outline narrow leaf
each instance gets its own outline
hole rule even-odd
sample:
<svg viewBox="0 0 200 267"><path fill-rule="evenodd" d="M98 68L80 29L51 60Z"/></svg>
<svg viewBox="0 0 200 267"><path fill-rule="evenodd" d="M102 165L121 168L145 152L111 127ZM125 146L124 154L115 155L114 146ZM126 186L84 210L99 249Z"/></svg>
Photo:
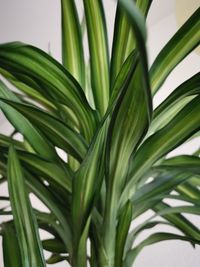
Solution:
<svg viewBox="0 0 200 267"><path fill-rule="evenodd" d="M184 59L200 42L200 22L199 18L200 14L200 7L194 13L176 33L161 51L155 60L150 70L151 83L152 93L156 93L165 80L178 63Z"/></svg>
<svg viewBox="0 0 200 267"><path fill-rule="evenodd" d="M8 183L10 199L14 218L14 221L16 229L19 242L20 249L22 261L23 266L46 266L43 254L41 243L39 237L38 226L35 218L33 212L28 196L19 160L15 151L13 147L11 147L9 152L8 173Z"/></svg>
<svg viewBox="0 0 200 267"><path fill-rule="evenodd" d="M4 222L2 231L3 243L2 241L3 249L4 267L21 267L22 265L21 257L20 252L19 245L15 230L13 227L14 226L10 223L5 223ZM12 254L12 258L11 256Z"/></svg>
<svg viewBox="0 0 200 267"><path fill-rule="evenodd" d="M84 60L83 47L82 42L81 29L76 8L75 3L74 1L70 0L61 0L61 11L62 17L61 15L62 25L62 62L64 66L73 76L80 84L84 90L85 82L85 69Z"/></svg>
<svg viewBox="0 0 200 267"><path fill-rule="evenodd" d="M109 69L108 48L107 33L105 21L105 18L102 1L84 0L84 7L86 19L87 30L89 46L90 55L91 73L91 82L94 98L96 109L100 112L101 116L104 115L108 105L109 97Z"/></svg>

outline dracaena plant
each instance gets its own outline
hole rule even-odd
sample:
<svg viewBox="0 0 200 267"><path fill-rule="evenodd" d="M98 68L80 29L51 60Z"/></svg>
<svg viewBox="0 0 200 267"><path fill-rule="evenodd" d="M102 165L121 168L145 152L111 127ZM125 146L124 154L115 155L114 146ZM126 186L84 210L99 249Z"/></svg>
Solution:
<svg viewBox="0 0 200 267"><path fill-rule="evenodd" d="M112 51L109 56L104 8L101 0L83 0L85 26L87 33L89 53L89 61L84 60L83 33L75 2L71 0L61 0L62 22L62 64L56 61L53 57L37 48L20 42L0 44L0 73L4 78L0 84L0 108L15 129L11 136L0 134L0 183L8 182L9 197L3 196L0 200L7 201L6 207L0 210L0 215L12 215L11 219L1 224L1 233L3 240L4 267L41 267L61 261L75 267L83 267L87 265L94 267L131 267L140 251L146 246L165 240L177 239L189 242L194 246L200 243L200 230L183 213L200 214L200 163L198 147L193 155L184 155L166 158L167 154L175 148L197 136L200 126L200 74L198 73L180 85L153 111L152 104L153 97L170 73L200 42L200 9L198 9L174 35L160 52L150 68L147 61L145 20L151 4L152 0L120 0L117 4ZM173 232L154 232L136 245L137 238L144 230L167 224ZM40 199L50 212L44 212L32 207L29 197L30 192ZM130 223L148 210L152 210L155 214L132 228ZM171 206L165 203L169 199L183 200L185 204L180 206ZM47 231L52 237L42 241L39 235L39 228ZM58 155L57 147L67 154L67 161ZM48 259L44 257L44 250L50 251L51 255ZM20 142L16 137L16 133L20 133L23 138ZM6 208L9 202L11 209ZM175 235L173 228L178 230Z"/></svg>

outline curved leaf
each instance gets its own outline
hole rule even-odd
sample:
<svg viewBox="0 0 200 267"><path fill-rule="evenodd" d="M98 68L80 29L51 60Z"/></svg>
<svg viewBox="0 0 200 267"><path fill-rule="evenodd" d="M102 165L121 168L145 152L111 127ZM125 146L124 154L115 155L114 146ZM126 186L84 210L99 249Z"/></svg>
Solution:
<svg viewBox="0 0 200 267"><path fill-rule="evenodd" d="M146 246L154 244L161 241L170 240L179 240L186 241L192 243L196 243L200 244L200 242L197 242L197 241L187 237L170 233L165 233L159 232L161 233L156 233L151 235L146 239L143 241L136 247L128 252L125 259L124 266L127 267L131 267L140 251Z"/></svg>
<svg viewBox="0 0 200 267"><path fill-rule="evenodd" d="M60 120L41 110L31 105L27 105L18 103L11 101L1 99L1 101L13 108L31 122L34 126L38 127L46 138L51 141L52 144L63 149L68 153L72 155L81 161L86 153L87 149L86 143L80 134L76 132Z"/></svg>
<svg viewBox="0 0 200 267"><path fill-rule="evenodd" d="M154 111L152 123L150 128L149 135L157 130L158 130L167 124L186 104L190 102L192 98L194 98L195 95L200 94L200 73L197 73L189 79L175 89Z"/></svg>
<svg viewBox="0 0 200 267"><path fill-rule="evenodd" d="M200 8L198 8L190 18L186 22L175 34L171 39L165 46L161 51L155 60L150 70L151 83L152 93L156 93L165 80L178 63L184 59L200 42L200 22L199 18L200 14Z"/></svg>
<svg viewBox="0 0 200 267"><path fill-rule="evenodd" d="M141 146L133 157L129 174L129 180L123 193L122 200L122 204L126 199L131 198L135 190L135 185L138 181L146 172L150 168L154 162L167 153L182 143L193 134L200 129L200 98L199 96L194 99L188 104L176 115L174 119L170 121L167 125L148 138Z"/></svg>
<svg viewBox="0 0 200 267"><path fill-rule="evenodd" d="M59 103L66 105L71 108L76 115L81 125L81 128L84 133L86 138L90 139L96 126L96 119L94 113L88 103L81 87L63 66L47 54L39 49L32 46L19 43L9 43L7 44L0 45L0 68L5 70L13 75L20 81L32 87L40 92L44 97L55 100ZM5 77L9 80L9 76Z"/></svg>

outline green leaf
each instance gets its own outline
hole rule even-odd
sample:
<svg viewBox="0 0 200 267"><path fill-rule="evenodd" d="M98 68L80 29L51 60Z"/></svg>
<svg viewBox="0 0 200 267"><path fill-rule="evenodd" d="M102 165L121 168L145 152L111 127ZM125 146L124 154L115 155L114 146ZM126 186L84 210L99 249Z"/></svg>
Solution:
<svg viewBox="0 0 200 267"><path fill-rule="evenodd" d="M193 134L200 129L200 104L199 106L200 97L196 97L192 101L185 106L167 125L148 138L140 147L132 159L131 166L129 174L129 180L123 193L122 200L122 204L126 199L131 198L135 191L135 185L152 165L154 163L162 156L163 156L179 145L181 144Z"/></svg>
<svg viewBox="0 0 200 267"><path fill-rule="evenodd" d="M191 238L190 238L183 236L170 233L165 233L159 232L161 233L156 233L151 235L134 248L127 253L125 261L123 266L127 267L131 267L140 251L146 246L154 244L161 241L170 240L180 240L195 243L197 243L196 241ZM198 242L199 245L200 243L200 242Z"/></svg>
<svg viewBox="0 0 200 267"><path fill-rule="evenodd" d="M27 168L30 172L34 173L35 175L44 177L47 181L55 183L58 187L60 186L61 188L70 193L72 190L72 176L73 174L67 166L65 163L65 165L56 163L51 161L48 161L38 155L34 154L24 151L18 150L17 152L21 162L23 166ZM8 146L1 146L0 142L0 147L2 152L7 156L8 150ZM0 159L2 160L3 155L1 155ZM5 157L3 160L4 164L5 162ZM12 141L11 143L8 144L12 144Z"/></svg>
<svg viewBox="0 0 200 267"><path fill-rule="evenodd" d="M70 0L61 0L62 26L62 62L64 66L73 76L79 82L83 89L84 89L85 83L85 70L84 57L82 39L81 33L81 29L76 8L75 3L74 1Z"/></svg>
<svg viewBox="0 0 200 267"><path fill-rule="evenodd" d="M200 7L194 13L185 23L175 34L168 43L164 47L156 58L150 70L151 83L152 93L156 93L157 91L164 82L171 72L179 62L183 60L200 42L200 22L199 18L200 14Z"/></svg>
<svg viewBox="0 0 200 267"><path fill-rule="evenodd" d="M104 227L104 244L108 259L110 265L114 264L114 253L116 229L112 226L116 224L120 195L124 186L128 169L128 165L131 154L137 147L144 135L147 131L150 120L152 110L152 106L149 86L148 75L145 41L146 32L143 18L139 12L131 1L121 1L122 6L129 17L136 37L137 44L137 48L139 52L139 61L137 66L135 69L135 59L133 56L133 66L129 75L130 75L123 86L122 92L116 102L116 104L113 110L111 120L108 131L108 137L106 147L106 176L107 188L106 197ZM128 63L129 57L123 66L124 67ZM122 76L120 72L119 77Z"/></svg>
<svg viewBox="0 0 200 267"><path fill-rule="evenodd" d="M94 204L94 200L99 196L102 181L104 173L104 152L106 128L107 124L105 123L98 131L93 140L90 146L86 156L79 169L76 173L73 180L72 201L72 217L74 233L74 239L76 244L80 238Z"/></svg>
<svg viewBox="0 0 200 267"><path fill-rule="evenodd" d="M42 241L43 248L48 251L55 253L65 253L67 252L64 244L59 240L54 238L55 239L47 239Z"/></svg>
<svg viewBox="0 0 200 267"><path fill-rule="evenodd" d="M170 192L177 187L177 186L185 181L190 178L190 176L181 172L171 171L172 172L168 172L161 174L159 174L154 181L146 184L139 188L133 196L131 200L134 205L141 204L143 201L148 207L148 202L155 198L154 197L162 199L165 195L166 194Z"/></svg>
<svg viewBox="0 0 200 267"><path fill-rule="evenodd" d="M47 259L46 263L47 261L47 264L54 264L68 259L67 258L66 256L62 256L58 254L53 254Z"/></svg>
<svg viewBox="0 0 200 267"><path fill-rule="evenodd" d="M109 97L109 63L108 48L107 33L105 21L105 18L102 1L83 0L86 20L88 39L90 56L91 74L91 81L94 98L95 105L97 109L102 117L104 115L108 105Z"/></svg>
<svg viewBox="0 0 200 267"><path fill-rule="evenodd" d="M62 205L59 200L49 189L50 186L46 187L41 182L28 172L26 170L25 175L26 173L26 183L29 190L29 191L33 193L48 207L51 212L51 214L55 216L55 220L54 225L56 224L57 225L56 230L59 226L59 230L58 234L60 235L60 239L62 240L64 244L65 252L68 251L71 255L72 253L72 237L70 221L68 215L66 211L66 207ZM66 201L68 200L65 200L65 205L69 205L71 204Z"/></svg>
<svg viewBox="0 0 200 267"><path fill-rule="evenodd" d="M115 255L115 265L116 267L120 267L124 264L123 263L124 248L129 229L132 219L132 206L131 202L128 202L124 207L124 208L120 216L117 228L116 242Z"/></svg>
<svg viewBox="0 0 200 267"><path fill-rule="evenodd" d="M181 173L190 173L194 175L200 175L200 158L195 156L189 155L181 155L183 156L178 156L167 159L163 161L162 162L161 164L156 166L155 169L156 170L172 170L178 171Z"/></svg>
<svg viewBox="0 0 200 267"><path fill-rule="evenodd" d="M19 244L16 234L15 229L14 229L12 224L8 222L9 223L4 223L2 227L2 231L3 243L2 241L3 251L4 267L20 267L22 266L22 262L20 253Z"/></svg>
<svg viewBox="0 0 200 267"><path fill-rule="evenodd" d="M158 130L165 126L186 104L190 102L192 98L194 98L195 95L200 93L200 73L197 73L189 79L187 80L175 89L155 110L153 116L153 120L150 128L149 135L157 130Z"/></svg>
<svg viewBox="0 0 200 267"><path fill-rule="evenodd" d="M191 222L182 215L178 213L177 214L169 213L161 215L164 219L168 221L183 233L187 236L195 240L200 240L200 232L198 228ZM168 208L170 208L170 206L162 202L161 202L153 207L152 206L153 211L159 214L159 212L163 212L161 211Z"/></svg>
<svg viewBox="0 0 200 267"><path fill-rule="evenodd" d="M11 204L16 230L19 242L20 249L22 261L22 266L46 266L43 254L41 243L39 237L38 226L35 218L33 212L28 196L19 160L15 151L12 146L9 151L8 174L8 185Z"/></svg>
<svg viewBox="0 0 200 267"><path fill-rule="evenodd" d="M149 78L148 68L148 64L146 48L146 32L145 21L143 16L139 11L132 0L120 0L119 2L129 18L131 22L132 27L135 37L136 43L136 47L139 53L139 59L140 59L139 63L141 66L142 74L140 78L144 88L145 93L149 103L149 117L151 118L152 109L152 105L151 92Z"/></svg>
<svg viewBox="0 0 200 267"><path fill-rule="evenodd" d="M115 18L114 33L113 42L112 46L111 67L110 73L111 81L111 90L113 86L115 79L117 76L122 66L126 59L129 55L135 48L135 44L136 45L131 23L129 20L127 15L121 7L119 3L118 2L117 9ZM141 13L146 15L147 14L150 7L152 1L150 0L137 0L135 5L139 8Z"/></svg>
<svg viewBox="0 0 200 267"><path fill-rule="evenodd" d="M0 107L4 113L7 118L11 123L20 133L24 135L34 149L36 151L42 156L48 159L54 159L57 157L56 152L54 148L45 137L41 132L40 130L36 128L22 115L13 108L7 104L0 97ZM4 95L7 98L5 99L9 98L14 99L13 93L6 89L0 84L0 96ZM18 101L18 99L15 100Z"/></svg>
<svg viewBox="0 0 200 267"><path fill-rule="evenodd" d="M38 127L38 129L41 129L42 134L49 140L50 140L53 145L63 149L68 153L72 155L80 161L83 159L85 154L86 154L87 148L86 142L84 140L81 135L76 132L60 120L43 111L42 110L31 105L27 105L18 103L11 101L1 99L1 101L5 103L14 109L25 117L34 127Z"/></svg>
<svg viewBox="0 0 200 267"><path fill-rule="evenodd" d="M47 54L39 49L32 46L19 43L9 43L7 44L0 45L0 68L7 71L14 76L20 81L32 87L45 97L51 100L53 99L59 103L67 106L72 109L74 113L77 117L81 126L81 130L89 141L96 126L96 118L94 113L87 101L82 89L75 79L70 74L66 69L55 60ZM9 76L5 78L9 80Z"/></svg>

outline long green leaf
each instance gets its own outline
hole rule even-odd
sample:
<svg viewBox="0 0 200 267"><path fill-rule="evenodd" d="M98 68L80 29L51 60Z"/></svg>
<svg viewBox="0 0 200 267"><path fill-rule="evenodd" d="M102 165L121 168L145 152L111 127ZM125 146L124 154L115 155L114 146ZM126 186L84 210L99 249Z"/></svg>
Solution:
<svg viewBox="0 0 200 267"><path fill-rule="evenodd" d="M9 152L8 173L8 183L10 199L14 218L14 221L18 237L21 255L23 266L46 266L42 250L41 241L40 243L38 228L28 196L19 160L15 151L13 147L11 147Z"/></svg>
<svg viewBox="0 0 200 267"><path fill-rule="evenodd" d="M175 89L154 111L152 123L150 128L149 135L158 130L167 124L187 103L191 101L191 100L195 95L200 93L200 73L197 73L189 79Z"/></svg>
<svg viewBox="0 0 200 267"><path fill-rule="evenodd" d="M90 139L95 129L96 119L93 111L89 105L82 89L75 79L70 74L66 69L55 60L47 54L39 49L32 46L19 43L8 43L0 46L0 68L5 70L13 75L19 80L39 91L44 97L55 100L59 103L66 105L71 108L76 115L80 123L83 132L88 140ZM5 78L9 80L9 76Z"/></svg>
<svg viewBox="0 0 200 267"><path fill-rule="evenodd" d="M86 19L88 39L89 45L90 56L91 72L91 82L94 98L96 109L100 112L101 116L103 116L107 108L109 100L109 67L108 48L107 33L104 13L102 1L84 0L84 7Z"/></svg>
<svg viewBox="0 0 200 267"><path fill-rule="evenodd" d="M97 198L100 193L101 185L104 173L103 167L104 165L104 148L105 144L104 143L106 131L106 123L99 130L94 138L92 143L85 158L75 176L73 180L72 209L72 217L74 233L74 237L75 249L77 249L78 244L80 240L82 234L85 228L93 206L95 198Z"/></svg>
<svg viewBox="0 0 200 267"><path fill-rule="evenodd" d="M131 52L135 49L135 44L136 46L134 35L132 30L132 26L130 22L126 13L122 9L119 3L118 2L115 20L114 33L112 48L111 65L110 75L111 83L111 90L113 86L115 79L117 76L122 66L122 65ZM150 7L152 1L150 0L137 0L136 2L136 6L138 7L142 14L147 14Z"/></svg>
<svg viewBox="0 0 200 267"><path fill-rule="evenodd" d="M183 233L187 236L195 240L199 240L200 238L200 233L198 228L191 222L182 215L178 213L177 214L169 213L161 215L164 219L168 221ZM170 208L170 206L162 202L161 202L153 207L152 206L153 211L159 214L159 212L163 212L161 211L168 208Z"/></svg>
<svg viewBox="0 0 200 267"><path fill-rule="evenodd" d="M45 137L41 132L41 131L36 128L22 115L14 109L4 102L3 102L1 98L0 99L0 107L8 119L18 131L24 135L34 149L41 155L47 158L48 159L55 159L57 156L54 148ZM21 102L20 101L12 92L7 89L3 83L0 83L0 97L4 97L6 99L11 99L17 102Z"/></svg>
<svg viewBox="0 0 200 267"><path fill-rule="evenodd" d="M200 42L200 22L199 18L200 14L200 7L194 13L185 23L175 34L172 38L165 46L161 51L155 60L150 70L151 83L152 93L156 93L165 80L178 63L184 59Z"/></svg>
<svg viewBox="0 0 200 267"><path fill-rule="evenodd" d="M83 89L84 89L85 85L85 72L84 57L82 39L81 33L81 29L76 8L74 0L61 0L61 9L62 17L61 15L62 25L62 62L64 66L73 76L79 82Z"/></svg>
<svg viewBox="0 0 200 267"><path fill-rule="evenodd" d="M123 265L123 261L124 247L128 233L132 218L132 204L129 202L128 202L120 216L117 228L116 242L115 257L115 265L116 267L120 267Z"/></svg>
<svg viewBox="0 0 200 267"><path fill-rule="evenodd" d="M121 1L121 4L127 14L130 18L132 26L136 36L137 47L139 51L139 62L135 71L130 73L131 77L126 82L123 89L124 93L118 100L113 112L108 132L108 138L106 146L107 166L106 174L107 178L106 207L104 222L104 244L107 255L109 257L108 264L113 264L114 259L115 235L117 230L112 226L116 224L118 209L120 194L124 186L127 172L129 159L132 153L137 147L138 143L147 131L150 120L152 109L148 76L146 52L145 45L144 45L146 33L144 23L144 19L131 1ZM140 74L145 70L144 76ZM137 103L141 103L139 107Z"/></svg>
<svg viewBox="0 0 200 267"><path fill-rule="evenodd" d="M12 224L8 222L3 224L2 230L3 244L2 242L3 248L3 253L4 263L4 267L21 267L22 265L21 257L20 253L19 244L16 234L15 229L14 229Z"/></svg>
<svg viewBox="0 0 200 267"><path fill-rule="evenodd" d="M127 267L131 267L140 251L146 246L154 244L161 241L170 240L180 240L195 243L197 243L196 241L191 238L190 238L183 236L170 233L165 233L159 232L161 233L156 233L149 236L148 238L141 242L138 246L131 250L127 253L125 261L123 266ZM198 242L199 245L200 243L200 242Z"/></svg>
<svg viewBox="0 0 200 267"><path fill-rule="evenodd" d="M130 172L130 179L125 188L122 198L122 202L126 199L131 197L135 190L135 184L145 173L152 165L155 161L176 147L181 144L194 133L199 130L200 126L200 104L199 106L200 97L197 97L188 104L176 115L174 119L169 122L166 126L148 138L139 149L135 155L132 160Z"/></svg>
<svg viewBox="0 0 200 267"><path fill-rule="evenodd" d="M79 134L72 129L60 120L43 111L42 110L31 105L27 105L18 103L11 101L1 99L1 101L13 108L31 122L35 126L39 128L45 137L52 142L52 144L63 149L68 153L72 155L81 161L86 153L87 149L86 143L80 134Z"/></svg>
<svg viewBox="0 0 200 267"><path fill-rule="evenodd" d="M160 170L173 170L185 173L185 172L190 173L194 175L200 175L200 158L195 156L187 155L181 155L183 156L179 156L173 157L163 161L162 162L161 164L156 166L155 169Z"/></svg>

